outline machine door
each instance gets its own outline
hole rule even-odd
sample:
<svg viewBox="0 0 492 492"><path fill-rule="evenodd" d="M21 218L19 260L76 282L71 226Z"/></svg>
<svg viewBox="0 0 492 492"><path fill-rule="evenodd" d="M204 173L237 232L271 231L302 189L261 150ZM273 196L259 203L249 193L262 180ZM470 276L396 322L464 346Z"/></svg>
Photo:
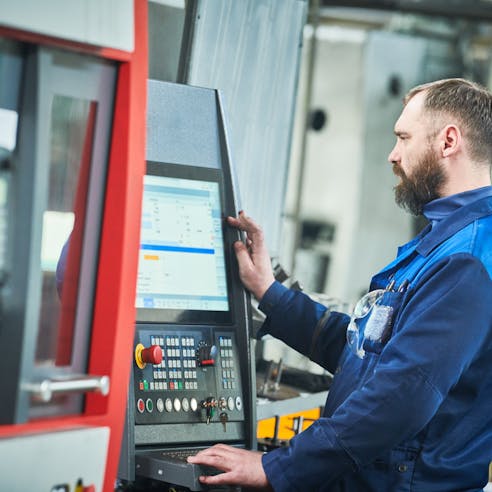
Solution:
<svg viewBox="0 0 492 492"><path fill-rule="evenodd" d="M0 362L1 377L0 386L3 402L0 408L0 423L16 423L39 417L81 413L84 390L106 391L109 383L106 377L87 377L87 372L93 297L97 267L99 239L112 116L116 68L114 64L84 55L0 40L0 66L2 85L0 93L0 148L2 165L0 175L0 342L3 352Z"/></svg>

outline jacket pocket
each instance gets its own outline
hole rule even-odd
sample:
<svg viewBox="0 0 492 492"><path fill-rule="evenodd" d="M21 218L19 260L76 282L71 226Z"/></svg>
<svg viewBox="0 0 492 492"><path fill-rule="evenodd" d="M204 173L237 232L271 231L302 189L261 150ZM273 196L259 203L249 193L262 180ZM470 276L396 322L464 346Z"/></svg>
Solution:
<svg viewBox="0 0 492 492"><path fill-rule="evenodd" d="M415 463L418 456L418 450L411 448L399 447L394 449L384 458L377 459L373 462L372 467L376 473L380 474L381 480L380 486L378 486L378 492L411 492L412 488L412 481L415 468Z"/></svg>
<svg viewBox="0 0 492 492"><path fill-rule="evenodd" d="M391 337L393 332L394 321L397 317L402 304L402 302L405 292L395 292L389 291L384 294L378 303L374 305L369 315L363 321L360 328L363 329L364 335L363 349L366 352L379 354Z"/></svg>

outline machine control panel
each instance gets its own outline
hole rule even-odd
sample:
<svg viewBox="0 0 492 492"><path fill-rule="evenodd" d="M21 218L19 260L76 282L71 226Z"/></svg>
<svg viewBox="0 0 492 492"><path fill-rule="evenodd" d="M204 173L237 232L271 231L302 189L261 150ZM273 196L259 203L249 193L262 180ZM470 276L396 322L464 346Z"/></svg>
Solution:
<svg viewBox="0 0 492 492"><path fill-rule="evenodd" d="M254 378L251 365L250 328L251 324L250 299L241 282L232 245L241 238L237 230L227 226L226 217L238 215L235 181L230 163L226 126L220 95L217 91L150 80L148 86L148 130L147 169L143 184L139 261L135 304L136 320L132 367L125 436L120 463L119 478L142 485L142 490L149 491L147 479L188 487L195 469L188 463L174 459L172 455L178 450L186 456L219 442L245 448L254 447L255 433ZM200 484L195 480L192 490L201 490Z"/></svg>
<svg viewBox="0 0 492 492"><path fill-rule="evenodd" d="M135 416L136 424L154 424L212 422L221 422L226 431L228 421L240 421L244 419L243 396L236 343L234 333L208 327L190 327L186 329L180 328L160 330L139 329L137 335L134 366Z"/></svg>

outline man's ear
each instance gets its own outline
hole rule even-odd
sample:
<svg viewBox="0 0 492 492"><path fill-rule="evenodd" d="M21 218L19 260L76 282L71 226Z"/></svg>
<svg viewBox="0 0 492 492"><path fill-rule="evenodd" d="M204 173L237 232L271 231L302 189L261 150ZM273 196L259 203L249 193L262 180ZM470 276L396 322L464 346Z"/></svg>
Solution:
<svg viewBox="0 0 492 492"><path fill-rule="evenodd" d="M450 124L445 126L441 132L441 137L440 146L442 157L449 157L454 154L460 149L462 142L462 137L461 132L458 126L454 124Z"/></svg>

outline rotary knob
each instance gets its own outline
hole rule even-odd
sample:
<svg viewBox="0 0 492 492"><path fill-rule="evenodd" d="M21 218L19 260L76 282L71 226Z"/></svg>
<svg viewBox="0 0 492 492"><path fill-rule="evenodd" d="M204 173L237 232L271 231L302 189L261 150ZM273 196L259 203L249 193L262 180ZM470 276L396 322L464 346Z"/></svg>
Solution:
<svg viewBox="0 0 492 492"><path fill-rule="evenodd" d="M135 349L135 359L137 366L141 369L145 368L147 363L155 365L158 365L162 362L163 356L162 348L158 345L152 345L146 348L140 342Z"/></svg>
<svg viewBox="0 0 492 492"><path fill-rule="evenodd" d="M198 366L215 366L215 359L217 355L218 350L216 345L210 344L202 340L198 345L196 352L196 356L198 361Z"/></svg>

